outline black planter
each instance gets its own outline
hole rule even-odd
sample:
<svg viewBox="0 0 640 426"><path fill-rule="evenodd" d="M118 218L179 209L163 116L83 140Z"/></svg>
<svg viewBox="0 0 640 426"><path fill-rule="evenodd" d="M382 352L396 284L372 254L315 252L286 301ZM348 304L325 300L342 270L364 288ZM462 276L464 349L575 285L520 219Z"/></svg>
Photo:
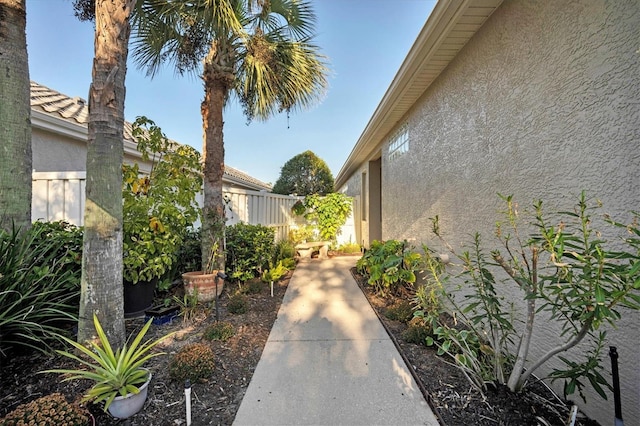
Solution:
<svg viewBox="0 0 640 426"><path fill-rule="evenodd" d="M140 281L135 284L125 280L124 283L124 318L131 318L144 317L146 310L150 309L153 305L154 293L158 279L156 278L150 281Z"/></svg>

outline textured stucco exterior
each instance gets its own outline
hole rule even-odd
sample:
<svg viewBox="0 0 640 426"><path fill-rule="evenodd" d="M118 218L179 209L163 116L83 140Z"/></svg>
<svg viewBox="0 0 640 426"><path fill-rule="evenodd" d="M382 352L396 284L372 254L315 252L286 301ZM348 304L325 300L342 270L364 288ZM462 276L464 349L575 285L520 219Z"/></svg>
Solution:
<svg viewBox="0 0 640 426"><path fill-rule="evenodd" d="M491 242L498 213L503 207L496 193L515 195L523 212L534 200L542 199L549 210L572 207L582 189L602 201L607 213L623 221L630 221L630 210L640 211L640 3L636 1L506 1L501 5L409 111L400 124L407 124L409 131L409 151L390 160L384 140L371 159L381 155L381 202L383 239L415 239L417 243L434 243L429 217L439 216L443 232L457 248L478 230ZM621 309L623 317L618 330L609 330L609 345L616 345L619 353L624 419L631 424L640 424L640 314ZM611 424L613 417L613 396L604 402L593 392L589 392L582 411L603 424ZM533 344L532 359L538 357L556 341L558 328L544 324ZM361 174L370 164L362 164L361 170L350 177L344 189L349 195L361 197ZM609 361L606 352L602 360L608 375Z"/></svg>

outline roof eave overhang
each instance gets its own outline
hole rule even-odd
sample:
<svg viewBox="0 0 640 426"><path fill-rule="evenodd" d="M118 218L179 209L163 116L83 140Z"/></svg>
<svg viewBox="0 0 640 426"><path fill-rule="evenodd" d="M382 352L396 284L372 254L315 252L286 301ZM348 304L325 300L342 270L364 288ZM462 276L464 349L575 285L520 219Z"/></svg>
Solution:
<svg viewBox="0 0 640 426"><path fill-rule="evenodd" d="M504 0L442 0L437 3L371 118L336 178L334 187L338 190L344 186L352 174L377 153L386 137L406 115L415 103Z"/></svg>

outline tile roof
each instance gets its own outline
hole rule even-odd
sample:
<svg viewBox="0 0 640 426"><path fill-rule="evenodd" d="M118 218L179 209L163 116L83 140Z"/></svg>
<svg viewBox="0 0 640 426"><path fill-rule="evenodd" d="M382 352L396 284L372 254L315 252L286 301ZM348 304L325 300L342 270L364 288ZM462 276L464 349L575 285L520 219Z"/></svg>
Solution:
<svg viewBox="0 0 640 426"><path fill-rule="evenodd" d="M31 108L37 110L41 111L60 119L73 123L77 123L86 126L88 121L89 115L88 103L83 99L79 97L72 98L35 82L31 81ZM225 166L225 174L229 178L234 178L255 187L258 189L271 190L271 185L254 178L246 173L226 165ZM124 139L135 142L135 140L132 135L132 124L125 120L124 133Z"/></svg>

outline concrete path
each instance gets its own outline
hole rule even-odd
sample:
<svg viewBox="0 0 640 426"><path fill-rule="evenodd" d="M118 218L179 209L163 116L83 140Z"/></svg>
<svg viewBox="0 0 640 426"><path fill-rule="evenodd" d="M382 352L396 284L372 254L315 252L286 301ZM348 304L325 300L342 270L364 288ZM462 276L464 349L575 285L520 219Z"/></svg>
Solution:
<svg viewBox="0 0 640 426"><path fill-rule="evenodd" d="M339 257L326 260L312 260L299 263L290 282L277 317L255 372L240 406L234 422L235 426L256 425L439 425L401 357L349 271L356 261L356 257Z"/></svg>

